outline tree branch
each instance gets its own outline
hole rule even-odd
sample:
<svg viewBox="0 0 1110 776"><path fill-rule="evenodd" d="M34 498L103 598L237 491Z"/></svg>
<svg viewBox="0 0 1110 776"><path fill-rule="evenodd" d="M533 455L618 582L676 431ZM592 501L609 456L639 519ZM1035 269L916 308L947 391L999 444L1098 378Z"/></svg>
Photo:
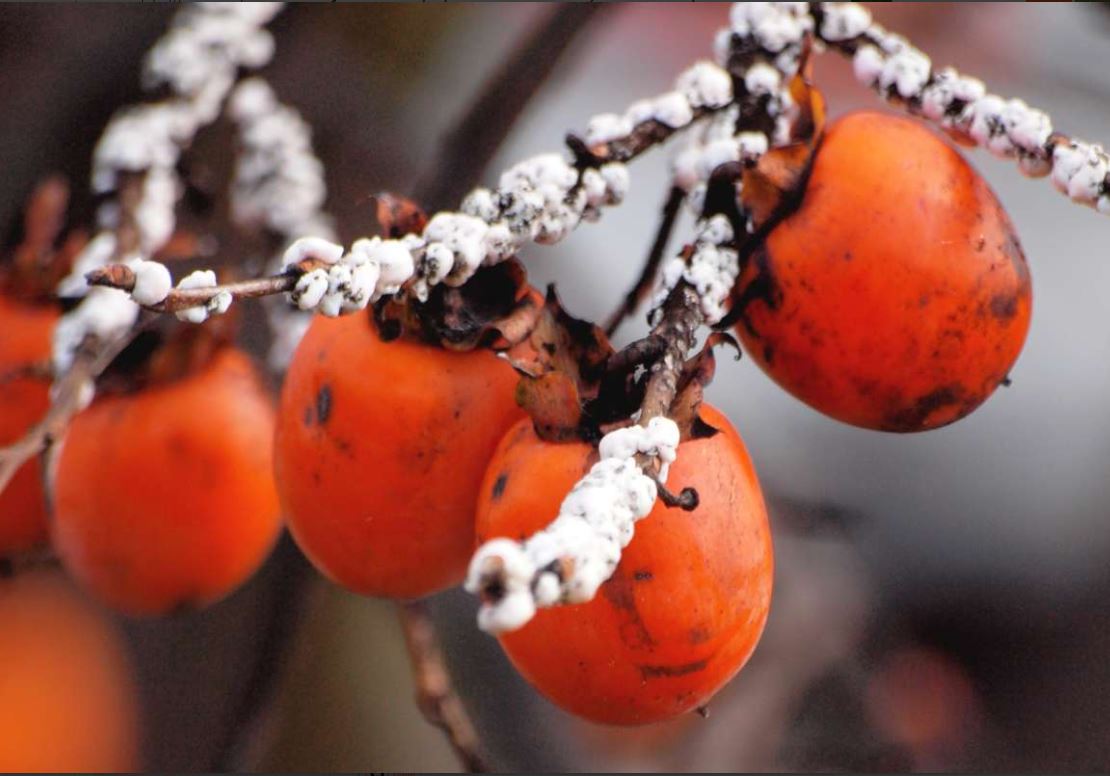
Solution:
<svg viewBox="0 0 1110 776"><path fill-rule="evenodd" d="M479 751L479 739L460 700L454 693L425 603L418 600L398 603L398 612L410 659L416 691L416 702L426 720L443 731L462 765L471 773L489 772L489 766Z"/></svg>
<svg viewBox="0 0 1110 776"><path fill-rule="evenodd" d="M70 370L55 384L51 404L44 417L21 438L7 447L0 448L0 493L6 487L19 469L34 456L47 449L63 434L69 422L86 405L95 379L126 346L138 332L140 328L136 327L129 332L106 344L88 343L77 355Z"/></svg>
<svg viewBox="0 0 1110 776"><path fill-rule="evenodd" d="M604 327L606 334L611 337L616 331L625 318L633 314L651 290L661 261L674 228L686 192L676 186L670 189L662 209L662 216L653 242L640 274L636 282L626 295L622 304L610 316Z"/></svg>
<svg viewBox="0 0 1110 776"><path fill-rule="evenodd" d="M483 87L458 123L447 133L433 164L428 167L415 189L413 199L430 212L455 206L476 182L530 100L546 81L565 52L579 34L608 7L594 2L556 5L527 37L522 40Z"/></svg>

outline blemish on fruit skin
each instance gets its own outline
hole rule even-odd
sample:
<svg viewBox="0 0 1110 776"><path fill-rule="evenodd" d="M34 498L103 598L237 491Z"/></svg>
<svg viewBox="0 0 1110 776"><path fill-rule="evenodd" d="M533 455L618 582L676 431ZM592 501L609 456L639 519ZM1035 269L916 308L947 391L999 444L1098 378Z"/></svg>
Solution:
<svg viewBox="0 0 1110 776"><path fill-rule="evenodd" d="M679 677L702 671L707 667L708 662L708 658L674 666L664 665L642 665L638 666L641 676L644 680L667 677Z"/></svg>
<svg viewBox="0 0 1110 776"><path fill-rule="evenodd" d="M998 319L1004 321L1011 319L1016 315L1018 307L1018 300L1016 296L1011 294L997 294L991 298L990 305L990 310L993 316Z"/></svg>
<svg viewBox="0 0 1110 776"><path fill-rule="evenodd" d="M317 391L316 400L316 414L321 425L326 424L330 416L332 405L332 393L329 385L325 384Z"/></svg>
<svg viewBox="0 0 1110 776"><path fill-rule="evenodd" d="M640 649L654 646L656 642L647 629L637 608L632 581L619 571L600 587L600 591L614 608L625 615L626 619L620 626L621 640L630 647Z"/></svg>
<svg viewBox="0 0 1110 776"><path fill-rule="evenodd" d="M710 632L705 628L698 627L700 628L694 628L689 631L688 637L691 644L696 645L704 643L710 639Z"/></svg>
<svg viewBox="0 0 1110 776"><path fill-rule="evenodd" d="M501 498L504 493L508 480L508 475L506 472L502 472L497 478L491 491L491 496L493 500L497 500Z"/></svg>
<svg viewBox="0 0 1110 776"><path fill-rule="evenodd" d="M650 570L642 569L634 572L633 579L638 582L649 581L655 577Z"/></svg>
<svg viewBox="0 0 1110 776"><path fill-rule="evenodd" d="M936 389L914 401L912 405L890 413L884 426L885 430L902 432L919 430L925 427L926 421L939 410L949 407L966 403L978 404L974 399L970 399L962 386L957 383ZM952 419L960 417L965 413L956 413Z"/></svg>

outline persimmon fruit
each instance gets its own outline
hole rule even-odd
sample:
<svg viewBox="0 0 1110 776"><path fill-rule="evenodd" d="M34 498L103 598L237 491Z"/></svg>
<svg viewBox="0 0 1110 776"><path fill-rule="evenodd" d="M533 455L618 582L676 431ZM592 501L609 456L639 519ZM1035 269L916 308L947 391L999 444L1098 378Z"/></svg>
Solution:
<svg viewBox="0 0 1110 776"><path fill-rule="evenodd" d="M988 185L951 145L916 120L862 111L848 115L831 124L817 150L798 207L773 228L742 270L734 295L736 329L748 353L777 382L796 397L829 416L865 428L904 432L932 429L962 418L984 402L1007 377L1023 346L1031 317L1031 277L1012 223Z"/></svg>
<svg viewBox="0 0 1110 776"><path fill-rule="evenodd" d="M0 416L0 447L16 442L44 415L49 405L49 379L17 374L33 365L48 361L51 353L51 335L59 314L53 306L18 301L7 295L0 294ZM23 465L0 494L0 557L21 552L45 541L47 534L46 508L41 481L40 463L37 457Z"/></svg>
<svg viewBox="0 0 1110 776"><path fill-rule="evenodd" d="M718 431L710 436L682 441L667 481L676 487L695 487L700 503L691 512L659 503L639 522L615 572L589 603L541 609L525 627L498 636L512 663L540 692L570 712L598 722L629 725L662 721L703 705L742 668L756 647L768 615L772 589L773 553L767 514L754 467L739 435L719 411L702 404L701 419ZM480 492L476 528L479 542L502 536L520 541L546 526L567 493L597 459L596 448L584 442L553 443L538 438L529 419L511 428L493 455Z"/></svg>
<svg viewBox="0 0 1110 776"><path fill-rule="evenodd" d="M346 588L362 594L398 598L417 598L462 581L474 544L474 508L485 467L501 436L523 413L514 401L516 373L487 350L451 351L404 338L384 343L370 315L359 314L333 319L316 317L298 348L287 371L279 409L275 447L277 481L288 525L299 546L322 573Z"/></svg>
<svg viewBox="0 0 1110 776"><path fill-rule="evenodd" d="M224 597L254 573L267 556L280 531L280 510L272 472L273 406L249 357L233 347L222 347L198 370L174 381L156 384L132 393L103 395L72 420L58 455L54 477L53 542L66 567L102 600L130 614L162 614L181 608L201 607Z"/></svg>
<svg viewBox="0 0 1110 776"><path fill-rule="evenodd" d="M55 571L33 570L0 581L0 743L0 772L101 772L134 771L140 767L137 688L130 659L120 635L105 616L88 602L61 573Z"/></svg>

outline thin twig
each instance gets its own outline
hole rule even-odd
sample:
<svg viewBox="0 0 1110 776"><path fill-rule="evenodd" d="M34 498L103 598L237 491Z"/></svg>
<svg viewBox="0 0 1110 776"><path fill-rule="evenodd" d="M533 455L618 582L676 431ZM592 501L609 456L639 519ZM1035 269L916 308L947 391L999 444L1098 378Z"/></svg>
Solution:
<svg viewBox="0 0 1110 776"><path fill-rule="evenodd" d="M398 611L411 663L418 707L428 722L444 731L450 744L463 766L471 773L489 772L489 766L479 751L479 740L462 704L451 687L450 676L445 665L425 603L418 600L398 603Z"/></svg>
<svg viewBox="0 0 1110 776"><path fill-rule="evenodd" d="M162 313L176 312L206 304L223 292L231 293L233 299L258 298L292 291L300 275L312 268L303 262L297 266L295 272L286 271L281 274L232 282L209 287L184 289L174 288L163 301L152 305L141 305L146 310ZM111 264L92 271L85 276L88 285L114 288L130 293L135 287L135 272L124 264Z"/></svg>
<svg viewBox="0 0 1110 776"><path fill-rule="evenodd" d="M268 563L277 581L270 588L269 593L272 599L270 615L266 618L266 627L259 635L255 661L244 691L230 717L230 723L216 748L212 763L212 772L227 772L240 771L251 764L243 761L252 737L262 727L277 690L277 681L284 673L282 669L289 659L289 646L305 606L309 581L314 578L311 567L288 533L282 535Z"/></svg>
<svg viewBox="0 0 1110 776"><path fill-rule="evenodd" d="M20 468L34 456L48 449L64 432L70 420L83 408L95 379L126 346L138 332L138 327L106 344L93 343L85 347L76 355L72 367L55 385L51 405L43 418L20 439L8 446L0 449L0 493L5 488Z"/></svg>
<svg viewBox="0 0 1110 776"><path fill-rule="evenodd" d="M626 295L620 307L614 311L604 326L607 335L612 336L626 317L634 313L637 308L650 292L661 261L674 228L685 193L682 189L676 186L671 188L662 209L661 219L653 242L638 279Z"/></svg>
<svg viewBox="0 0 1110 776"><path fill-rule="evenodd" d="M455 206L478 179L527 104L545 82L564 53L579 34L607 7L602 4L577 3L556 6L527 37L522 40L483 87L457 125L448 132L434 161L415 188L414 199L430 212Z"/></svg>

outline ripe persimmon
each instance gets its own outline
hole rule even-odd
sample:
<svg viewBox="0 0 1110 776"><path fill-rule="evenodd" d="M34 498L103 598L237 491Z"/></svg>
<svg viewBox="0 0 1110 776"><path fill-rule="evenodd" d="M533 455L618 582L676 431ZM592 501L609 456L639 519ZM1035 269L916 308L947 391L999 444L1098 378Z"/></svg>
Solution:
<svg viewBox="0 0 1110 776"><path fill-rule="evenodd" d="M20 302L0 293L0 361L0 447L16 441L45 414L49 404L49 379L19 373L35 365L49 361L51 351L51 335L59 314L53 306ZM24 464L0 494L0 557L26 550L44 541L47 535L46 509L41 482L40 464L37 457Z"/></svg>
<svg viewBox="0 0 1110 776"><path fill-rule="evenodd" d="M487 350L451 351L410 340L382 341L370 315L358 314L336 319L315 318L296 352L285 377L276 432L275 458L278 486L290 531L303 551L327 577L360 594L401 598L418 597L460 582L474 544L474 507L485 466L504 431L523 414L514 401L516 378L512 369Z"/></svg>
<svg viewBox="0 0 1110 776"><path fill-rule="evenodd" d="M121 637L104 615L83 598L63 575L55 571L33 570L0 581L0 743L0 772L110 772L139 769L138 696L132 667Z"/></svg>
<svg viewBox="0 0 1110 776"><path fill-rule="evenodd" d="M742 668L758 643L768 614L772 588L773 554L767 514L755 470L741 439L720 411L702 404L701 418L718 431L710 436L682 441L668 479L674 486L696 488L700 503L691 511L665 507L661 502L641 521L615 572L589 603L542 609L521 629L498 636L513 665L541 692L566 710L595 721L616 724L639 724L661 721L701 706ZM484 480L478 505L477 532L479 542L502 536L519 540L540 530L557 514L564 496L598 458L596 448L583 442L553 443L539 439L529 419L511 428L494 454Z"/></svg>
<svg viewBox="0 0 1110 776"><path fill-rule="evenodd" d="M195 373L124 395L105 394L72 420L59 452L54 477L54 545L67 568L101 599L129 614L160 614L182 607L204 606L226 595L253 574L266 557L278 535L280 510L272 473L273 406L248 356L232 347L222 347Z"/></svg>
<svg viewBox="0 0 1110 776"><path fill-rule="evenodd" d="M989 186L952 146L915 120L862 111L833 122L819 146L798 207L773 228L743 269L734 296L737 331L749 354L781 387L828 416L862 427L902 432L932 429L960 419L984 402L1005 379L1023 347L1031 316L1031 278L1013 226Z"/></svg>

